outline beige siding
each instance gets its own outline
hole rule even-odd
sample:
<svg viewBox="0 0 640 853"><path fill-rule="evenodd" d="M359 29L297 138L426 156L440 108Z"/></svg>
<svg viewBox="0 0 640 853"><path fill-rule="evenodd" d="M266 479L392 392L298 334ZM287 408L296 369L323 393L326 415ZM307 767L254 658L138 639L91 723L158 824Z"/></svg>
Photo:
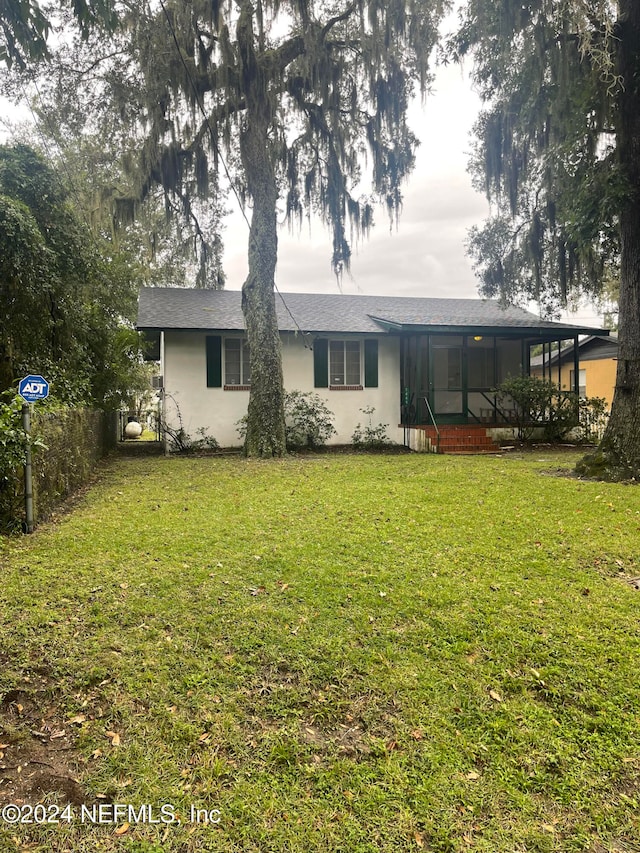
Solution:
<svg viewBox="0 0 640 853"><path fill-rule="evenodd" d="M617 362L613 359L600 359L596 360L584 360L579 362L579 370L586 370L586 396L591 397L600 397L606 400L607 406L610 410L614 392ZM561 386L563 390L573 390L571 386L571 372L573 368L573 361L563 364L561 374ZM557 366L553 365L552 370L552 380L557 383ZM532 368L532 375L541 376L541 368Z"/></svg>

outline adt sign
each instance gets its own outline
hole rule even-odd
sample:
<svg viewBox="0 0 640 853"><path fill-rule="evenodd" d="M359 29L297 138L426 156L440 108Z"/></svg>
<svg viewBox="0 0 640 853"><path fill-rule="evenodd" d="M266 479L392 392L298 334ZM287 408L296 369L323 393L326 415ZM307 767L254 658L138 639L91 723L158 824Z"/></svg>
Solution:
<svg viewBox="0 0 640 853"><path fill-rule="evenodd" d="M28 375L20 381L18 388L18 393L26 402L30 403L45 399L49 394L49 383L40 375Z"/></svg>

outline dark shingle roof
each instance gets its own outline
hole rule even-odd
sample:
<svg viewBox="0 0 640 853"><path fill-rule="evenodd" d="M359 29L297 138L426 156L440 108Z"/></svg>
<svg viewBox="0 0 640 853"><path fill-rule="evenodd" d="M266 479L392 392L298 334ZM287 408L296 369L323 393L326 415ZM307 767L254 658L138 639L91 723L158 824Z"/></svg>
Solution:
<svg viewBox="0 0 640 853"><path fill-rule="evenodd" d="M588 329L541 320L536 315L517 307L502 308L496 300L458 299L327 294L287 293L275 297L280 330L322 333L373 333L410 327L428 327L442 330L470 328L475 329L516 329L544 333L568 331L572 334L602 333L602 330ZM142 288L140 293L137 328L141 330L209 330L238 331L245 329L240 291L222 291L176 288Z"/></svg>
<svg viewBox="0 0 640 853"><path fill-rule="evenodd" d="M618 354L618 340L617 335L613 334L603 337L592 335L580 341L578 345L580 361L616 359ZM563 364L573 359L573 343L563 347L560 354ZM544 363L553 365L558 363L558 355L556 351L549 360L548 353L544 357ZM531 358L531 367L540 367L543 362L543 354Z"/></svg>

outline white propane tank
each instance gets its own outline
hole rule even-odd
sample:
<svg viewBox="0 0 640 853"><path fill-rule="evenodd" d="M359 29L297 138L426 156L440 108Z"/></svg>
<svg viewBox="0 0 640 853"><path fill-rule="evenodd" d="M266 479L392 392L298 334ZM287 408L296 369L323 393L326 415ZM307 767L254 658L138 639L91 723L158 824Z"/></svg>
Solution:
<svg viewBox="0 0 640 853"><path fill-rule="evenodd" d="M125 437L130 439L137 438L141 435L143 430L142 426L137 421L131 421L126 424L125 430Z"/></svg>

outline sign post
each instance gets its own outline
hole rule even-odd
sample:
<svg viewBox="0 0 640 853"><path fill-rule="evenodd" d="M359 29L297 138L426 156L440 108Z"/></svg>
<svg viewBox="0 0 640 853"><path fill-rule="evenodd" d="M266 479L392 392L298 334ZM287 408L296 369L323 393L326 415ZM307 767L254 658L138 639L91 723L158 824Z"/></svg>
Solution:
<svg viewBox="0 0 640 853"><path fill-rule="evenodd" d="M22 407L22 422L27 441L25 456L24 477L25 499L25 528L27 533L32 533L34 528L33 495L32 460L30 436L31 430L30 420L31 410L31 404L38 400L45 399L49 393L49 384L41 375L29 375L21 380L18 387L18 392L25 402Z"/></svg>
<svg viewBox="0 0 640 853"><path fill-rule="evenodd" d="M33 497L32 472L32 458L30 436L30 405L25 402L22 406L22 421L23 429L27 437L27 441L25 453L24 478L25 504L25 533L32 533L34 528Z"/></svg>

